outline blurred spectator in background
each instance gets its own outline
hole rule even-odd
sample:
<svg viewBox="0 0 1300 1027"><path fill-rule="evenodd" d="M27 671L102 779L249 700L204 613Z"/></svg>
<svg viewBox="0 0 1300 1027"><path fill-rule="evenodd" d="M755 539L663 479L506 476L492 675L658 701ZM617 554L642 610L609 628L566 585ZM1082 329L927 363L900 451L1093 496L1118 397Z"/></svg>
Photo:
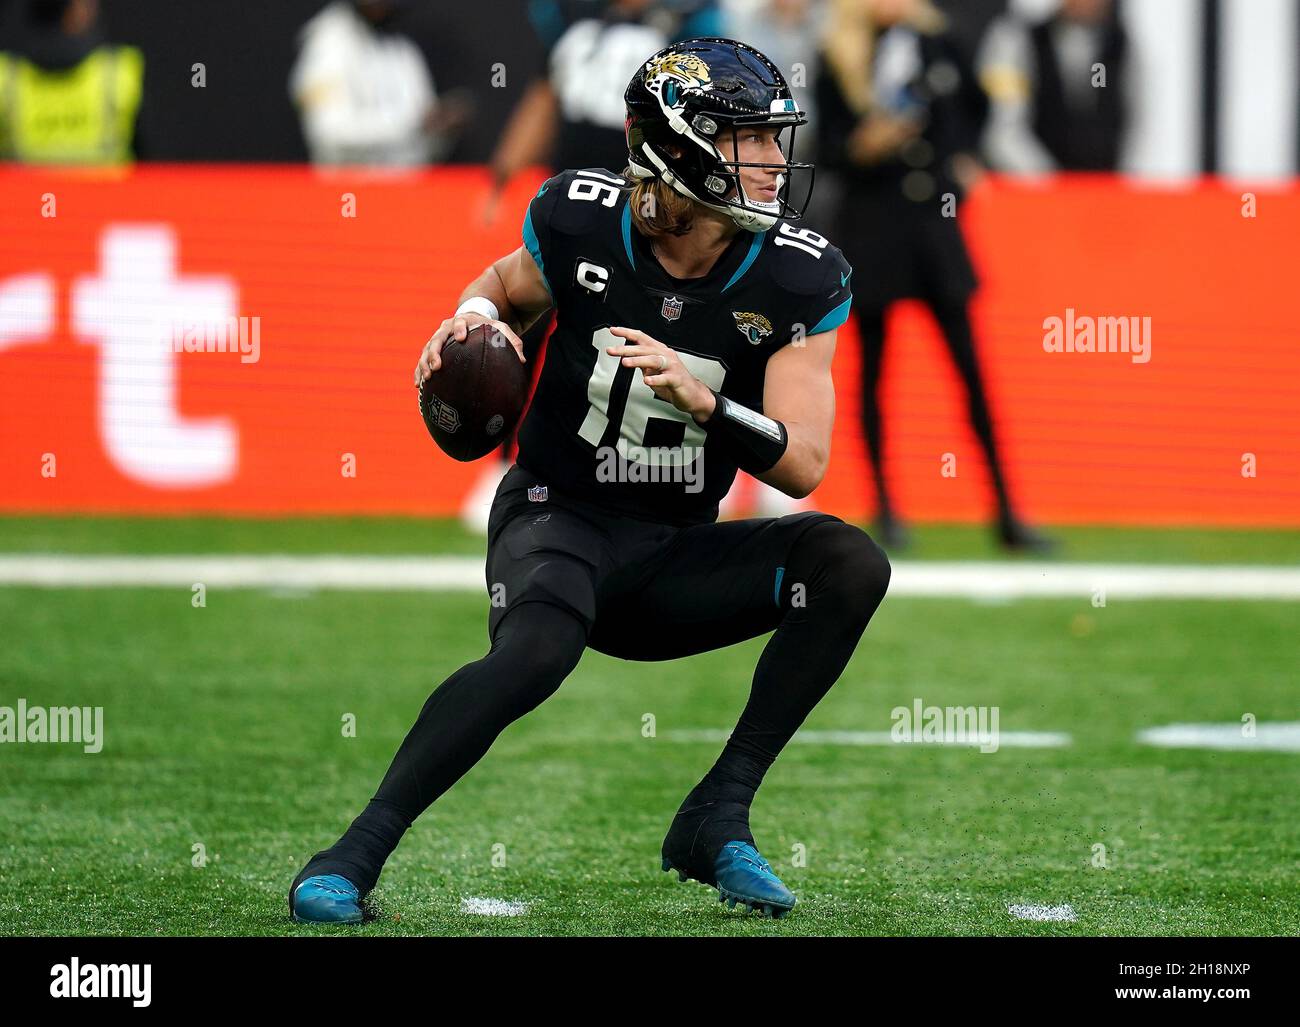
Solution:
<svg viewBox="0 0 1300 1027"><path fill-rule="evenodd" d="M0 51L0 158L26 163L51 163L121 165L141 155L143 143L139 131L139 114L143 95L144 59L138 48L107 44L100 28L98 0L25 0L23 31L14 52Z"/></svg>
<svg viewBox="0 0 1300 1027"><path fill-rule="evenodd" d="M518 171L541 164L557 171L598 166L620 174L627 164L623 91L642 61L675 39L722 34L722 22L713 0L666 2L662 0L535 0L530 5L530 17L544 53L545 71L527 87L508 123L491 161L495 200ZM489 205L489 216L495 213L495 202Z"/></svg>
<svg viewBox="0 0 1300 1027"><path fill-rule="evenodd" d="M1118 167L1123 132L1127 121L1128 41L1113 0L1062 0L1058 11L1034 25L1010 14L997 20L989 28L978 59L980 79L994 103L983 147L993 167L1023 174L1040 174L1058 170L1112 171Z"/></svg>
<svg viewBox="0 0 1300 1027"><path fill-rule="evenodd" d="M817 123L814 82L823 29L824 6L817 0L721 0L721 10L729 35L754 47L766 55L782 70L801 109L807 113L811 125ZM812 160L816 144L813 132L796 133L796 152L790 160Z"/></svg>
<svg viewBox="0 0 1300 1027"><path fill-rule="evenodd" d="M401 167L420 166L439 160L450 150L456 133L468 118L469 105L461 96L438 100L432 75L418 45L400 30L396 17L411 0L333 0L302 29L300 53L290 75L290 93L298 109L311 160L318 165L354 164Z"/></svg>
<svg viewBox="0 0 1300 1027"><path fill-rule="evenodd" d="M977 359L968 308L977 280L955 216L957 202L980 169L973 155L988 105L969 62L951 38L944 16L926 0L834 0L817 87L820 161L840 171L844 185L835 234L853 268L854 312L862 342L862 418L875 482L879 539L887 548L905 548L909 535L894 509L884 471L882 422L879 397L887 308L898 299L915 298L924 301L932 312L967 391L970 420L985 455L997 501L997 537L1009 548L1045 549L1048 541L1018 520L1011 503Z"/></svg>

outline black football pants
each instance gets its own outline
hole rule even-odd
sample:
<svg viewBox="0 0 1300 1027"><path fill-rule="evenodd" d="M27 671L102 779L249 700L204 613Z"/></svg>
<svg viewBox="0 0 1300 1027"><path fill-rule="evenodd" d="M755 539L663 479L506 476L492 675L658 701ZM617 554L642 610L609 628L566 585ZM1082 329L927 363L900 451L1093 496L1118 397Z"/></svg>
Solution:
<svg viewBox="0 0 1300 1027"><path fill-rule="evenodd" d="M531 503L526 491L537 479L515 466L501 483L490 519L486 586L493 601L489 617L490 649L484 657L457 670L432 693L398 751L373 800L336 846L317 855L307 869L313 873L341 872L366 892L373 887L384 861L410 823L481 758L504 728L553 695L587 648L628 660L666 660L720 648L773 631L756 666L749 699L724 753L706 779L749 799L777 754L840 675L887 589L891 568L882 550L862 530L822 513L676 527L609 514L550 498Z"/></svg>

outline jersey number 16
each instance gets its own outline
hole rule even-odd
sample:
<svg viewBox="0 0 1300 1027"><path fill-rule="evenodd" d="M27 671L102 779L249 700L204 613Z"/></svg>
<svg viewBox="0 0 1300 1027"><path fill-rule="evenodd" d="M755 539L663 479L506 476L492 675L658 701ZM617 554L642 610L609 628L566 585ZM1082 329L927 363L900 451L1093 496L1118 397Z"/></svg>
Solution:
<svg viewBox="0 0 1300 1027"><path fill-rule="evenodd" d="M699 457L707 433L695 423L691 415L658 398L644 380L640 369L636 369L629 380L627 396L618 435L617 448L623 459L651 466L681 466L689 464ZM594 446L599 446L609 423L610 400L622 359L606 352L607 347L624 345L627 341L613 335L607 327L593 333L592 344L597 348L598 356L587 390L590 407L579 431L580 437ZM720 390L727 371L722 362L678 350L677 355L689 372L710 388ZM646 430L651 419L666 420L684 425L683 445L675 447L645 447Z"/></svg>

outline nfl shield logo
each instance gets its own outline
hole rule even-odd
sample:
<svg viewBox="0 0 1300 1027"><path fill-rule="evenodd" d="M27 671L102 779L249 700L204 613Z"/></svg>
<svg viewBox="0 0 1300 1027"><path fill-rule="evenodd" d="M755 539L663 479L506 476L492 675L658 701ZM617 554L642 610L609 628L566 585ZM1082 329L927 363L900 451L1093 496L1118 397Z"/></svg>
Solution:
<svg viewBox="0 0 1300 1027"><path fill-rule="evenodd" d="M547 501L548 495L548 486L538 485L527 488L527 497L530 502L543 502Z"/></svg>
<svg viewBox="0 0 1300 1027"><path fill-rule="evenodd" d="M672 321L678 320L683 308L683 300L675 297L666 297L663 301L661 312L662 316L667 320Z"/></svg>

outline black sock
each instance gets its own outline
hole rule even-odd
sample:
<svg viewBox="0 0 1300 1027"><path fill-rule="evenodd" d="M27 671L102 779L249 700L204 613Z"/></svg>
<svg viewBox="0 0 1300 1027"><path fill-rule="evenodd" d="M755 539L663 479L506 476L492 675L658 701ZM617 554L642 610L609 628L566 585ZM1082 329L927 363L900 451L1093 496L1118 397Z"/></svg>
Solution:
<svg viewBox="0 0 1300 1027"><path fill-rule="evenodd" d="M749 808L755 789L733 782L711 780L707 777L683 801L663 843L663 854L675 868L707 884L715 884L714 863L718 854L727 843L737 841L755 844L749 824Z"/></svg>
<svg viewBox="0 0 1300 1027"><path fill-rule="evenodd" d="M314 855L295 882L295 886L307 877L338 873L355 885L363 897L373 889L385 862L411 824L411 820L390 804L373 798L364 811L355 819L341 838L333 846Z"/></svg>
<svg viewBox="0 0 1300 1027"><path fill-rule="evenodd" d="M754 841L748 819L750 806L764 775L775 759L776 753L767 750L755 741L755 732L748 730L743 718L715 764L683 802L678 812L687 819L700 822L694 839L695 845L712 859L721 848L730 841L743 841L753 845Z"/></svg>
<svg viewBox="0 0 1300 1027"><path fill-rule="evenodd" d="M767 770L775 760L777 754L766 749L754 739L755 734L742 719L715 764L692 791L683 805L720 800L739 803L749 806Z"/></svg>

